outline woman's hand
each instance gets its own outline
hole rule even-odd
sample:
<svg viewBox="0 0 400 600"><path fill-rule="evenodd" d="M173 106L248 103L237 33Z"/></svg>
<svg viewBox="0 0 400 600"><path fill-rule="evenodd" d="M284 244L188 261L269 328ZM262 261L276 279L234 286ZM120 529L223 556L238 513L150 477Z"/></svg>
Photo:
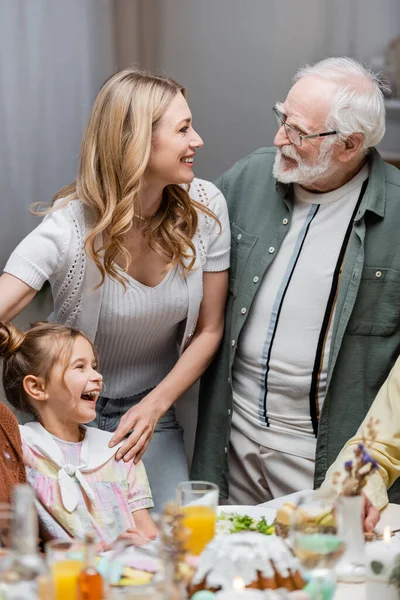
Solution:
<svg viewBox="0 0 400 600"><path fill-rule="evenodd" d="M124 443L118 450L115 459L120 460L123 456L124 462L134 458L135 465L140 460L146 449L152 437L158 421L164 412L157 405L158 403L151 398L151 391L150 394L143 399L138 404L127 411L120 420L118 427L109 443L110 448L119 442L132 430L131 434L126 439Z"/></svg>

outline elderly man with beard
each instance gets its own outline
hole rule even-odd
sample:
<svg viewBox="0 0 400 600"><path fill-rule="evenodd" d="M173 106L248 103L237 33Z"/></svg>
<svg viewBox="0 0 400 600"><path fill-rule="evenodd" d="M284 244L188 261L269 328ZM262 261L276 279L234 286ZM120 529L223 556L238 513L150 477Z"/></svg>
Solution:
<svg viewBox="0 0 400 600"><path fill-rule="evenodd" d="M224 341L218 354L202 380L199 417L192 477L217 482L223 496L232 504L254 504L320 484L343 444L355 433L400 352L400 171L384 162L375 148L385 132L384 98L376 76L350 58L331 58L300 70L285 101L273 107L279 128L274 142L277 149L261 148L237 163L216 182L228 201L232 232L231 266Z"/></svg>

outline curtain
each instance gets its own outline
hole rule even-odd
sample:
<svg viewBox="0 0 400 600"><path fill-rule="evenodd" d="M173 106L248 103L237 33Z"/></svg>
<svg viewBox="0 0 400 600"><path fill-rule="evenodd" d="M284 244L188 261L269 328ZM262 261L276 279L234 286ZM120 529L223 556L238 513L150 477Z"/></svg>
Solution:
<svg viewBox="0 0 400 600"><path fill-rule="evenodd" d="M112 0L0 0L0 208L0 267L2 268L14 247L39 221L29 213L29 204L38 201L50 201L55 192L75 178L81 136L94 98L103 81L115 70L113 4Z"/></svg>

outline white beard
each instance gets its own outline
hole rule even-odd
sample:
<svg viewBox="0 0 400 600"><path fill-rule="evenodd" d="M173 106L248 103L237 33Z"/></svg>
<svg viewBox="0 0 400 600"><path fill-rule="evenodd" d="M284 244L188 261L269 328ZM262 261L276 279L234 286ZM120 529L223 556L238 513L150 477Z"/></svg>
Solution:
<svg viewBox="0 0 400 600"><path fill-rule="evenodd" d="M299 156L296 148L292 145L283 146L282 149L278 149L273 168L273 176L279 181L284 184L297 183L301 185L306 186L324 177L328 172L332 170L332 155L333 145L326 140L327 144L322 143L318 158L315 164L309 165ZM290 169L284 169L282 156L286 156L295 159L298 166Z"/></svg>

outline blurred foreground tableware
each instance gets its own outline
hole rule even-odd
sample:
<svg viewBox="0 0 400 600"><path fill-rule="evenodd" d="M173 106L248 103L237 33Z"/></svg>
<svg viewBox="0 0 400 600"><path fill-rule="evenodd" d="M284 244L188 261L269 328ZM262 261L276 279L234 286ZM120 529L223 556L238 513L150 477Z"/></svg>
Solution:
<svg viewBox="0 0 400 600"><path fill-rule="evenodd" d="M400 558L400 544L398 540L391 538L390 526L386 526L382 541L375 541L366 545L366 572L367 576L366 591L366 600L398 600L400 596L399 590L400 584L400 579L396 582L390 583L397 560Z"/></svg>
<svg viewBox="0 0 400 600"><path fill-rule="evenodd" d="M304 568L310 572L311 578L315 585L315 600L327 600L327 593L323 585L331 575L331 571L343 555L345 550L345 543L339 534L333 533L331 527L326 526L328 516L332 514L333 506L332 500L319 492L312 492L300 497L293 513L289 539L292 550L299 560Z"/></svg>
<svg viewBox="0 0 400 600"><path fill-rule="evenodd" d="M326 574L323 580L319 578L316 580L311 577L304 589L302 593L308 594L309 598L313 599L329 600L333 600L336 590L336 577L333 570Z"/></svg>
<svg viewBox="0 0 400 600"><path fill-rule="evenodd" d="M192 595L191 600L214 600L215 596L215 593L208 590L201 590Z"/></svg>
<svg viewBox="0 0 400 600"><path fill-rule="evenodd" d="M345 554L336 566L336 572L338 581L353 583L359 583L364 582L366 577L365 556L365 542L362 518L363 512L364 498L362 495L350 496L340 495L336 502L336 510L338 533L343 540L346 546Z"/></svg>
<svg viewBox="0 0 400 600"><path fill-rule="evenodd" d="M77 600L77 591L78 578L84 566L84 544L76 540L52 540L46 544L46 551L47 559L52 579L54 592L54 600Z"/></svg>
<svg viewBox="0 0 400 600"><path fill-rule="evenodd" d="M27 485L16 485L13 490L13 511L11 543L12 550L4 556L0 563L0 598L6 600L18 599L25 600L52 600L50 581L44 560L38 549L38 521L35 506L35 495L33 489Z"/></svg>
<svg viewBox="0 0 400 600"><path fill-rule="evenodd" d="M104 600L105 596L105 588L103 578L99 572L96 565L96 540L94 535L91 531L85 534L85 555L83 568L79 575L77 584L78 590L77 596L78 600Z"/></svg>
<svg viewBox="0 0 400 600"><path fill-rule="evenodd" d="M104 570L107 580L108 600L170 600L165 590L164 571L162 562L159 556L159 550L156 542L152 542L146 546L132 546L128 540L120 540L115 545L112 552L107 558L108 565Z"/></svg>
<svg viewBox="0 0 400 600"><path fill-rule="evenodd" d="M11 505L7 503L0 503L0 544L1 548L10 548L11 544L11 534L13 513Z"/></svg>
<svg viewBox="0 0 400 600"><path fill-rule="evenodd" d="M170 599L159 585L148 584L150 585L141 585L117 588L114 587L110 587L107 598L109 600L170 600Z"/></svg>
<svg viewBox="0 0 400 600"><path fill-rule="evenodd" d="M184 514L184 525L190 532L186 544L187 551L198 556L203 551L205 547L213 538L215 534L216 516L219 494L219 488L215 484L202 481L191 481L178 484L177 489L177 503Z"/></svg>

